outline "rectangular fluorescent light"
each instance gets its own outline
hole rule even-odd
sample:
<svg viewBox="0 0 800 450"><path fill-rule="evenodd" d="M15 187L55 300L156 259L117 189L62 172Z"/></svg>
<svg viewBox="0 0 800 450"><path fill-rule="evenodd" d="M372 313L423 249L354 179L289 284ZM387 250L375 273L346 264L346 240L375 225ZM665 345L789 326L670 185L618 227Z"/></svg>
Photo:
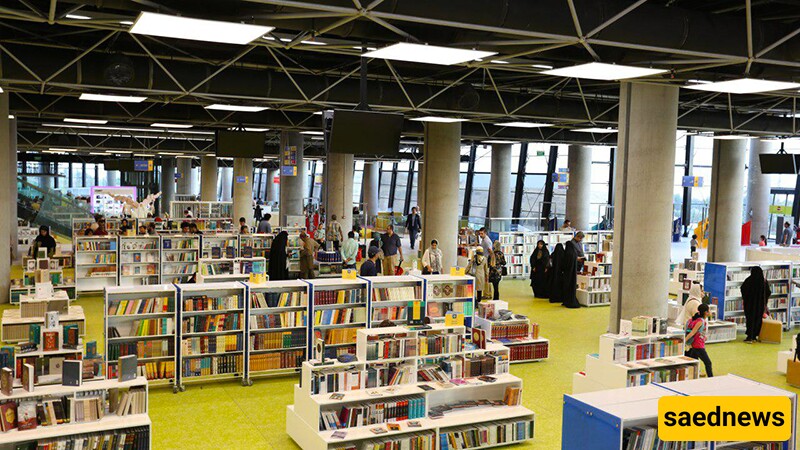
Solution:
<svg viewBox="0 0 800 450"><path fill-rule="evenodd" d="M205 109L212 110L228 111L243 112L260 112L270 108L267 107L255 106L231 105L225 104L213 104L205 106Z"/></svg>
<svg viewBox="0 0 800 450"><path fill-rule="evenodd" d="M303 40L305 41L301 41L302 44L311 45L323 46L327 45L327 43L319 41L307 40Z"/></svg>
<svg viewBox="0 0 800 450"><path fill-rule="evenodd" d="M369 51L375 51L378 49L374 47L367 47L365 48ZM351 48L358 50L362 50L362 47L356 46L355 46Z"/></svg>
<svg viewBox="0 0 800 450"><path fill-rule="evenodd" d="M71 152L76 151L76 149L68 148L50 148L47 150L57 152Z"/></svg>
<svg viewBox="0 0 800 450"><path fill-rule="evenodd" d="M506 123L494 123L495 126L505 127L528 128L533 128L550 127L553 125L546 123L524 122L510 122Z"/></svg>
<svg viewBox="0 0 800 450"><path fill-rule="evenodd" d="M482 142L486 144L517 144L518 142L519 141L499 140L484 140L480 142Z"/></svg>
<svg viewBox="0 0 800 450"><path fill-rule="evenodd" d="M744 134L745 135L729 134L724 134L722 135L715 135L711 138L717 140L736 140L749 139L752 137L751 136Z"/></svg>
<svg viewBox="0 0 800 450"><path fill-rule="evenodd" d="M71 118L63 118L64 122L73 123L96 124L101 125L106 124L109 122L107 120L93 119Z"/></svg>
<svg viewBox="0 0 800 450"><path fill-rule="evenodd" d="M691 83L702 84L708 84L712 83L711 81L696 79L688 79L690 80L686 80Z"/></svg>
<svg viewBox="0 0 800 450"><path fill-rule="evenodd" d="M109 156L108 153L94 152L90 152L87 154L91 155L98 156Z"/></svg>
<svg viewBox="0 0 800 450"><path fill-rule="evenodd" d="M129 21L125 20L127 21L120 21L119 24L129 26L133 25L134 23L133 21Z"/></svg>
<svg viewBox="0 0 800 450"><path fill-rule="evenodd" d="M185 155L183 153L169 152L159 152L159 155L164 156L164 155L169 156L181 156Z"/></svg>
<svg viewBox="0 0 800 450"><path fill-rule="evenodd" d="M79 98L80 100L95 101L117 102L122 103L140 103L148 99L146 98L148 97L132 96L114 95L100 94L82 93Z"/></svg>
<svg viewBox="0 0 800 450"><path fill-rule="evenodd" d="M275 27L211 20L199 19L146 12L142 12L130 30L131 34L136 34L210 42L245 45L259 38L272 31Z"/></svg>
<svg viewBox="0 0 800 450"><path fill-rule="evenodd" d="M178 155L175 157L179 158L190 159L194 159L195 157L196 156L182 155Z"/></svg>
<svg viewBox="0 0 800 450"><path fill-rule="evenodd" d="M659 74L667 72L668 70L636 67L632 66L594 62L574 66L544 71L542 74L549 75L566 77L609 81L634 78Z"/></svg>
<svg viewBox="0 0 800 450"><path fill-rule="evenodd" d="M46 150L42 150L41 153L52 154L57 154L64 155L68 154L66 152L56 151Z"/></svg>
<svg viewBox="0 0 800 450"><path fill-rule="evenodd" d="M299 133L301 134L308 135L324 135L324 132L320 131L303 131Z"/></svg>
<svg viewBox="0 0 800 450"><path fill-rule="evenodd" d="M364 53L361 57L375 58L413 62L444 65L453 65L491 56L497 54L497 52L480 51L474 50L408 43L399 43L377 50Z"/></svg>
<svg viewBox="0 0 800 450"><path fill-rule="evenodd" d="M15 119L15 115L10 115L7 117L11 120Z"/></svg>
<svg viewBox="0 0 800 450"><path fill-rule="evenodd" d="M92 18L91 17L83 15L73 14L67 14L65 17L65 18L75 20L89 20Z"/></svg>
<svg viewBox="0 0 800 450"><path fill-rule="evenodd" d="M509 64L509 62L508 61L500 60L492 60L489 62L496 64Z"/></svg>
<svg viewBox="0 0 800 450"><path fill-rule="evenodd" d="M800 83L795 83L755 79L749 78L742 78L733 80L701 84L689 85L683 86L688 89L735 94L749 94L797 88L800 87Z"/></svg>
<svg viewBox="0 0 800 450"><path fill-rule="evenodd" d="M4 92L1 86L0 88L0 93L3 93Z"/></svg>
<svg viewBox="0 0 800 450"><path fill-rule="evenodd" d="M192 127L192 125L188 124L181 124L159 123L154 123L150 125L152 126L150 127L162 128L168 128L187 129Z"/></svg>
<svg viewBox="0 0 800 450"><path fill-rule="evenodd" d="M108 150L105 152L109 153L124 154L129 154L133 153L132 151L124 150Z"/></svg>
<svg viewBox="0 0 800 450"><path fill-rule="evenodd" d="M576 129L570 130L574 132L595 133L616 133L619 131L616 129L610 128L590 127L588 128Z"/></svg>
<svg viewBox="0 0 800 450"><path fill-rule="evenodd" d="M409 119L415 121L430 122L439 123L451 123L467 121L469 119L455 118L444 117L428 116L416 118Z"/></svg>
<svg viewBox="0 0 800 450"><path fill-rule="evenodd" d="M153 156L154 155L146 154L133 154L134 158L135 157L152 158Z"/></svg>
<svg viewBox="0 0 800 450"><path fill-rule="evenodd" d="M539 69L548 70L553 69L553 66L549 65L541 64L533 64L531 67Z"/></svg>

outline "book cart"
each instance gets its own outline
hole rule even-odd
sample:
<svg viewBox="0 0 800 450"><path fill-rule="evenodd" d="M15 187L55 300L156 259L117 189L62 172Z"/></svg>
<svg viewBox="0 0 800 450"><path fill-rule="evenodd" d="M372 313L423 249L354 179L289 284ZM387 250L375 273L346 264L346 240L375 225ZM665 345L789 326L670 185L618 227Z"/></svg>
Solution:
<svg viewBox="0 0 800 450"><path fill-rule="evenodd" d="M158 235L126 236L119 236L119 286L151 285L160 283L161 275L161 239Z"/></svg>
<svg viewBox="0 0 800 450"><path fill-rule="evenodd" d="M488 343L485 348L477 348L465 342L465 327L433 324L429 330L403 326L358 330L356 360L352 362L327 361L325 365L314 365L316 361L303 362L301 383L294 386L294 405L287 406L286 432L303 450L370 449L378 445L388 448L447 449L470 443L469 448L497 447L531 440L534 436L534 412L519 404L522 380L508 373L507 347Z"/></svg>
<svg viewBox="0 0 800 450"><path fill-rule="evenodd" d="M105 315L104 328L106 367L105 372L109 378L116 378L118 374L117 366L120 357L132 354L137 356L138 374L145 377L154 385L169 384L175 386L177 361L176 350L178 346L176 320L177 292L175 286L168 284L159 285L128 287L110 287L105 289Z"/></svg>
<svg viewBox="0 0 800 450"><path fill-rule="evenodd" d="M389 320L398 325L405 324L407 320L409 303L415 301L424 301L423 296L424 280L418 277L402 275L404 276L388 276L362 277L368 284L369 299L368 306L369 327L376 327L384 320Z"/></svg>
<svg viewBox="0 0 800 450"><path fill-rule="evenodd" d="M768 303L769 312L773 319L780 321L784 324L784 328L788 329L792 310L790 301L792 264L788 262L770 261L758 261L760 262L734 263L717 262L705 264L704 289L711 295L711 303L718 306L718 319L736 323L741 332L745 327L745 320L743 308L743 301L740 289L743 282L750 274L750 269L755 266L761 266L772 293Z"/></svg>
<svg viewBox="0 0 800 450"><path fill-rule="evenodd" d="M356 344L356 330L369 327L367 315L368 295L368 282L363 279L326 278L326 279L303 280L309 284L307 355L311 355L317 338L324 339L327 357L334 357L344 353L354 353Z"/></svg>
<svg viewBox="0 0 800 450"><path fill-rule="evenodd" d="M76 236L75 241L75 276L77 293L102 291L104 287L118 285L118 241L116 236Z"/></svg>
<svg viewBox="0 0 800 450"><path fill-rule="evenodd" d="M186 382L239 378L246 385L245 364L245 336L246 286L241 282L221 282L208 284L193 284L176 285L177 292L178 338L175 390L184 391Z"/></svg>
<svg viewBox="0 0 800 450"><path fill-rule="evenodd" d="M580 393L650 384L656 382L673 381L698 378L700 373L698 360L684 356L685 334L682 329L671 328L652 333L638 333L602 334L599 339L599 353L586 355L586 367L584 371L573 374L573 393ZM632 321L622 320L621 329L630 328L623 325Z"/></svg>
<svg viewBox="0 0 800 450"><path fill-rule="evenodd" d="M182 283L187 281L198 272L198 264L200 253L200 235L186 235L176 234L174 235L162 235L160 244L161 248L161 283Z"/></svg>
<svg viewBox="0 0 800 450"><path fill-rule="evenodd" d="M655 383L644 386L570 395L565 393L562 422L571 426L562 428L562 450L581 450L590 448L597 450L642 450L646 448L661 448L657 435L658 415L658 399L667 396L787 396L792 404L792 436L788 441L775 443L721 442L692 442L681 448L713 450L728 448L750 448L747 444L771 449L796 450L797 394L731 374L718 377L663 383Z"/></svg>
<svg viewBox="0 0 800 450"><path fill-rule="evenodd" d="M468 328L472 328L472 320L475 300L474 277L467 275L418 275L425 281L423 293L426 304L426 314L432 322L439 323L444 321L444 315L449 311L463 313L465 320L465 324Z"/></svg>
<svg viewBox="0 0 800 450"><path fill-rule="evenodd" d="M549 358L550 349L549 340L539 335L539 327L537 323L532 324L528 318L514 318L506 320L500 320L499 311L508 309L508 303L500 300L485 300L478 304L479 309L474 316L474 327L485 331L485 336L488 341L495 342L509 348L510 364L542 361Z"/></svg>
<svg viewBox="0 0 800 450"><path fill-rule="evenodd" d="M246 325L247 339L246 365L245 370L247 383L251 384L251 376L261 375L298 370L306 357L308 335L307 331L310 284L300 280L280 280L257 284L246 282L248 301Z"/></svg>
<svg viewBox="0 0 800 450"><path fill-rule="evenodd" d="M152 449L152 425L148 413L148 382L143 376L129 381L106 380L86 381L81 386L67 386L57 385L37 387L32 393L16 387L10 396L3 396L2 412L15 408L18 424L16 428L0 433L0 448L90 448L92 442L108 442L120 447L122 442L130 442L131 448ZM37 404L53 406L38 419L36 412ZM42 420L53 420L55 424L43 425ZM36 428L21 429L19 425Z"/></svg>

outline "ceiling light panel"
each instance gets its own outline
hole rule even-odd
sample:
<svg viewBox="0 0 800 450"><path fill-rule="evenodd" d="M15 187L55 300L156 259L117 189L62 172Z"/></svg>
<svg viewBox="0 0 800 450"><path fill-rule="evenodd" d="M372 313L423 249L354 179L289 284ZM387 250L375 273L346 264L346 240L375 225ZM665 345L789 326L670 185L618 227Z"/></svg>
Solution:
<svg viewBox="0 0 800 450"><path fill-rule="evenodd" d="M117 102L122 103L140 103L148 99L147 97L131 96L114 95L100 94L82 93L79 98L80 100L95 101Z"/></svg>
<svg viewBox="0 0 800 450"><path fill-rule="evenodd" d="M234 105L220 104L214 104L206 106L205 105L205 109L212 110L228 111L241 112L260 112L269 109L269 107L255 106Z"/></svg>
<svg viewBox="0 0 800 450"><path fill-rule="evenodd" d="M377 50L364 53L362 57L376 58L412 62L443 65L453 65L491 56L497 54L496 52L480 51L468 49L463 49L408 43L399 43Z"/></svg>
<svg viewBox="0 0 800 450"><path fill-rule="evenodd" d="M142 12L130 30L131 33L136 34L210 42L245 45L272 31L274 27L182 17L146 12Z"/></svg>
<svg viewBox="0 0 800 450"><path fill-rule="evenodd" d="M428 116L423 117L415 118L409 120L426 122L443 123L448 123L463 122L469 119L456 118L444 117Z"/></svg>
<svg viewBox="0 0 800 450"><path fill-rule="evenodd" d="M688 89L725 93L740 94L749 94L789 89L796 89L800 87L800 83L795 83L746 78L710 83L698 84L683 86Z"/></svg>
<svg viewBox="0 0 800 450"><path fill-rule="evenodd" d="M574 66L548 70L540 73L547 75L586 79L609 81L635 78L660 74L668 71L661 69L643 68L631 66L593 62Z"/></svg>
<svg viewBox="0 0 800 450"><path fill-rule="evenodd" d="M188 124L163 123L153 123L150 127L163 128L188 129L192 127L192 125Z"/></svg>
<svg viewBox="0 0 800 450"><path fill-rule="evenodd" d="M589 127L591 128L574 129L570 131L576 132L593 133L617 133L618 131L617 129L609 128Z"/></svg>
<svg viewBox="0 0 800 450"><path fill-rule="evenodd" d="M725 135L715 135L711 138L717 140L737 140L750 139L751 137L752 136L746 135L745 135L723 134Z"/></svg>
<svg viewBox="0 0 800 450"><path fill-rule="evenodd" d="M482 143L489 144L517 144L518 142L519 141L499 140L483 140Z"/></svg>
<svg viewBox="0 0 800 450"><path fill-rule="evenodd" d="M550 127L553 125L546 123L524 122L510 122L506 123L494 123L495 126L505 127L528 128L533 128Z"/></svg>
<svg viewBox="0 0 800 450"><path fill-rule="evenodd" d="M103 125L108 123L108 120L93 119L71 118L63 118L64 122L71 123L94 124L99 125Z"/></svg>

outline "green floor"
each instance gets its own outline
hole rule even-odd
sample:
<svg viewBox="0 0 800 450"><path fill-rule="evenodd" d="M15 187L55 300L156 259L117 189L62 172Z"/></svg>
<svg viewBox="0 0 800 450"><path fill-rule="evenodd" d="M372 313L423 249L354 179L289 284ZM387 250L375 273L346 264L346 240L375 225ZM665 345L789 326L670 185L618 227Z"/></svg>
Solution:
<svg viewBox="0 0 800 450"><path fill-rule="evenodd" d="M285 433L285 406L293 403L292 387L298 380L297 375L256 379L252 387L243 387L236 381L208 384L188 384L185 392L176 394L167 388L152 388L150 392L150 416L153 422L154 449L293 449L297 447ZM572 374L584 368L585 354L597 352L598 336L607 330L608 307L569 310L532 297L526 281L504 281L501 286L501 294L515 312L526 315L540 324L541 334L551 340L551 358L545 362L512 365L512 373L524 379L523 404L536 413L536 436L534 442L513 448L559 449L561 439L561 414L563 393L571 393ZM783 345L765 344L746 345L740 342L710 345L708 349L716 374L734 373L783 388L792 389L786 385L784 377L775 372L777 350L787 348L790 334L786 332ZM82 297L79 302L87 316L87 340L98 340L98 348L102 350L102 298L96 297Z"/></svg>

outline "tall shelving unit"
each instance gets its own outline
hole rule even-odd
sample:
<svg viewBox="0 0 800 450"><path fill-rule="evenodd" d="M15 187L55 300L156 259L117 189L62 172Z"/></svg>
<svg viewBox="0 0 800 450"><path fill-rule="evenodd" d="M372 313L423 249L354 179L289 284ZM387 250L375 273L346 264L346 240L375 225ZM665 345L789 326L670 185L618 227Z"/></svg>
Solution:
<svg viewBox="0 0 800 450"><path fill-rule="evenodd" d="M76 289L77 293L102 291L104 287L118 285L118 241L116 236L76 236L75 241L75 269Z"/></svg>
<svg viewBox="0 0 800 450"><path fill-rule="evenodd" d="M171 384L175 386L177 359L177 290L172 284L129 287L110 287L105 289L105 318L104 325L105 337L106 373L109 378L117 377L117 366L119 357L131 354L136 354L140 374L155 384Z"/></svg>
<svg viewBox="0 0 800 450"><path fill-rule="evenodd" d="M309 293L307 353L310 359L317 338L324 339L326 346L326 355L333 357L343 353L355 353L356 333L359 329L368 327L368 282L362 279L339 279L329 278L323 279L305 280L310 285Z"/></svg>
<svg viewBox="0 0 800 450"><path fill-rule="evenodd" d="M445 314L450 311L463 313L466 327L471 327L476 292L475 288L474 277L467 275L460 276L442 275L420 275L419 277L425 280L424 293L427 315L433 322L443 322Z"/></svg>
<svg viewBox="0 0 800 450"><path fill-rule="evenodd" d="M791 274L792 281L791 286L791 295L790 308L791 306L789 321L790 319L790 326L794 326L800 324L800 264L792 263Z"/></svg>
<svg viewBox="0 0 800 450"><path fill-rule="evenodd" d="M658 399L670 396L780 396L790 398L792 415L791 420L792 437L787 441L776 444L783 450L796 450L797 400L796 393L760 383L731 374L723 376L665 383L657 383L645 386L571 395L565 393L562 422L571 426L562 428L562 449L567 450L581 450L589 448L597 450L639 450L643 447L629 445L625 436L645 430L657 436L658 416ZM714 450L733 447L728 442L700 442L694 448ZM747 448L747 442L740 442L744 446L732 448Z"/></svg>
<svg viewBox="0 0 800 450"><path fill-rule="evenodd" d="M718 262L705 264L704 290L710 293L712 304L716 304L718 309L718 319L736 323L741 332L745 327L745 320L743 308L743 301L740 290L742 284L749 275L752 267L760 265L772 292L768 305L771 317L784 323L785 328L789 328L789 318L792 314L791 301L791 278L792 266L791 262L768 261L737 263Z"/></svg>
<svg viewBox="0 0 800 450"><path fill-rule="evenodd" d="M389 320L397 325L406 324L409 303L416 300L424 302L423 293L424 280L413 276L378 276L362 278L368 282L369 301L368 314L370 322L370 327L376 327L384 320Z"/></svg>
<svg viewBox="0 0 800 450"><path fill-rule="evenodd" d="M248 300L247 317L247 338L246 371L248 381L250 376L297 370L307 358L307 321L310 284L299 280L286 280L284 281L268 281L262 284L246 283Z"/></svg>
<svg viewBox="0 0 800 450"><path fill-rule="evenodd" d="M227 260L232 260L239 255L239 234L219 233L209 233L203 235L201 240L202 244L201 258L204 259ZM212 249L216 247L219 248L220 253L220 257L214 257ZM231 257L227 254L228 248L231 248L233 252L233 256Z"/></svg>
<svg viewBox="0 0 800 450"><path fill-rule="evenodd" d="M530 266L527 261L526 254L529 256L530 252L526 252L526 238L527 233L523 232L510 232L500 232L498 238L501 245L501 249L504 254L509 278L527 278L530 273Z"/></svg>
<svg viewBox="0 0 800 450"><path fill-rule="evenodd" d="M178 367L176 371L178 388L184 391L186 382L230 378L239 378L246 384L245 363L245 336L246 288L242 282L224 282L222 283L177 285L178 334L180 342L177 348Z"/></svg>
<svg viewBox="0 0 800 450"><path fill-rule="evenodd" d="M161 276L161 252L160 248L161 240L157 235L146 235L144 236L119 236L119 286L126 286L159 284Z"/></svg>
<svg viewBox="0 0 800 450"><path fill-rule="evenodd" d="M240 235L239 239L240 247L239 255L243 257L264 257L268 264L270 248L274 239L274 234L249 234L247 235ZM246 256L249 247L250 256Z"/></svg>
<svg viewBox="0 0 800 450"><path fill-rule="evenodd" d="M299 266L300 262L300 233L305 231L305 227L292 227L289 226L285 227L281 227L278 231L286 231L288 235L288 242L287 249L288 253L289 269L290 272L298 273L300 270Z"/></svg>
<svg viewBox="0 0 800 450"><path fill-rule="evenodd" d="M186 235L176 234L174 235L162 235L160 240L161 256L161 283L182 283L187 281L194 276L198 269L198 264L200 253L200 235Z"/></svg>

